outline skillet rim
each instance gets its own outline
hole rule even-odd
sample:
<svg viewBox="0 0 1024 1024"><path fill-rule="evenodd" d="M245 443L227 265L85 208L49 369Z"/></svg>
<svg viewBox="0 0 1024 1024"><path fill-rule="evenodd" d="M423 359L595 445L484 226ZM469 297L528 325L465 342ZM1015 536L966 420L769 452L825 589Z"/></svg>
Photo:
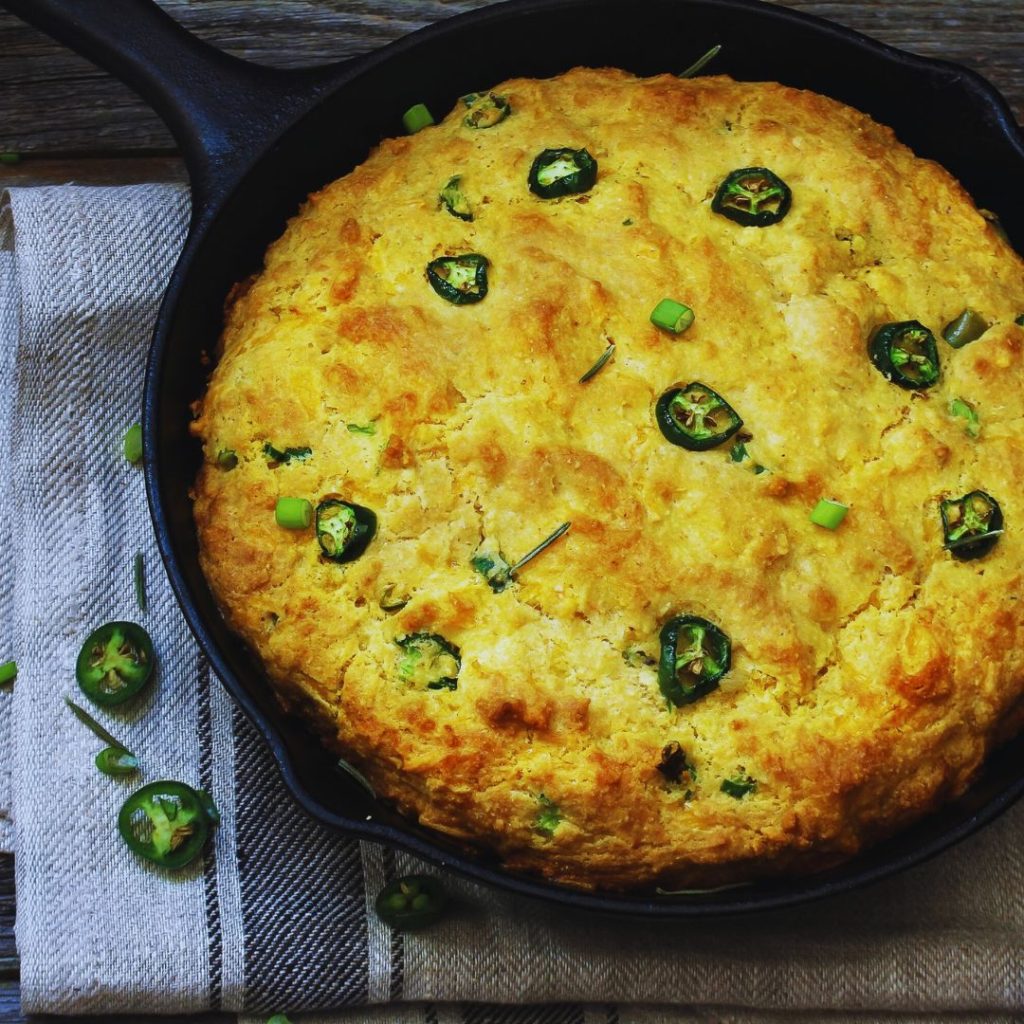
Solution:
<svg viewBox="0 0 1024 1024"><path fill-rule="evenodd" d="M158 547L173 590L190 629L214 672L268 745L291 797L314 819L346 835L397 847L471 880L556 905L620 916L661 919L739 915L790 907L853 890L924 862L991 822L1024 794L1024 770L977 809L938 835L885 859L885 847L940 815L936 810L889 840L861 852L835 870L780 880L762 880L684 898L581 890L502 869L470 855L452 854L415 821L398 825L344 816L321 803L303 784L278 723L289 713L265 714L245 682L228 663L199 608L181 568L162 487L159 423L163 382L176 315L198 253L216 228L217 220L246 177L266 159L271 149L316 109L365 73L401 59L406 52L452 35L464 26L495 24L554 10L582 9L589 0L509 0L446 18L336 67L331 87L305 112L261 144L254 145L243 169L195 211L189 235L160 307L146 369L143 411L146 489ZM686 0L690 5L741 16L752 11L776 21L813 30L850 49L869 53L890 62L924 69L947 80L988 113L989 130L1009 143L1024 167L1024 137L1004 97L980 74L951 61L912 54L817 16L755 0ZM999 751L992 752L985 769L964 797L976 791ZM597 0L604 7L620 6L623 0ZM670 0L648 0L668 9ZM877 851L862 865L869 851Z"/></svg>

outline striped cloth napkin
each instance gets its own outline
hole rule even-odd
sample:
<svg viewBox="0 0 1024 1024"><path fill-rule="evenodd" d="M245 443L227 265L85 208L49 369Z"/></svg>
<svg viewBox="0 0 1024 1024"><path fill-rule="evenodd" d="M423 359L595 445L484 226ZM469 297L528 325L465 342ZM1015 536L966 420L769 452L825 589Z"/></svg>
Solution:
<svg viewBox="0 0 1024 1024"><path fill-rule="evenodd" d="M138 413L144 357L158 302L187 228L188 194L174 186L109 189L71 187L11 190L0 218L0 661L16 656L21 672L12 690L0 694L0 841L15 851L24 1012L109 1013L230 1011L260 1019L274 1012L317 1011L316 1018L404 1024L601 1024L945 1021L1024 1021L1024 806L929 864L866 890L816 905L745 919L653 925L580 916L450 879L455 909L436 929L406 936L388 931L369 910L376 892L394 876L422 869L411 857L321 830L291 803L261 742L218 683L190 636L162 573L151 536L141 473L122 459L119 439ZM83 638L97 623L135 617L153 634L160 662L158 684L142 708L104 717L114 733L142 757L146 779L176 778L211 791L224 819L203 865L175 879L139 864L115 835L115 813L133 784L101 776L91 764L99 744L66 710L61 697L74 694L73 663ZM135 608L131 564L141 550L148 570L148 612Z"/></svg>

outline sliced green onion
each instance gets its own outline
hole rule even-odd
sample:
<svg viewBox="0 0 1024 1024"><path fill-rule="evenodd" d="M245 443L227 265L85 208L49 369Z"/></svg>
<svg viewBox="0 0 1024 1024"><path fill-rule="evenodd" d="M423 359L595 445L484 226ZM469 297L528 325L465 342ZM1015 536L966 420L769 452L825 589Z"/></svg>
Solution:
<svg viewBox="0 0 1024 1024"><path fill-rule="evenodd" d="M135 555L133 565L133 577L136 601L139 608L145 613L147 606L147 602L145 584L145 571L143 554L140 552Z"/></svg>
<svg viewBox="0 0 1024 1024"><path fill-rule="evenodd" d="M291 1024L289 1018L283 1014L274 1014L265 1024Z"/></svg>
<svg viewBox="0 0 1024 1024"><path fill-rule="evenodd" d="M275 509L275 518L278 525L288 529L305 529L309 527L313 518L313 506L308 500L294 497L278 498Z"/></svg>
<svg viewBox="0 0 1024 1024"><path fill-rule="evenodd" d="M658 303L650 315L650 320L655 326L677 334L681 333L691 326L694 320L694 313L689 307L670 298L665 298Z"/></svg>
<svg viewBox="0 0 1024 1024"><path fill-rule="evenodd" d="M952 416L956 418L961 418L966 421L964 430L971 438L977 438L980 433L980 417L972 405L962 398L954 398L950 403L949 409Z"/></svg>
<svg viewBox="0 0 1024 1024"><path fill-rule="evenodd" d="M709 62L715 58L722 49L721 45L715 45L686 69L678 74L677 77L682 78L686 78L691 77L699 73Z"/></svg>
<svg viewBox="0 0 1024 1024"><path fill-rule="evenodd" d="M95 758L96 767L104 774L114 777L125 777L135 773L139 768L139 762L137 758L122 748L113 746L109 746L98 753Z"/></svg>
<svg viewBox="0 0 1024 1024"><path fill-rule="evenodd" d="M131 751L108 731L92 716L83 708L65 696L65 702L74 715L95 735L110 746L131 755Z"/></svg>
<svg viewBox="0 0 1024 1024"><path fill-rule="evenodd" d="M138 463L141 459L143 454L142 433L142 429L140 423L135 423L126 432L123 439L123 453L126 460L133 464Z"/></svg>
<svg viewBox="0 0 1024 1024"><path fill-rule="evenodd" d="M952 347L959 348L980 338L989 328L990 324L974 310L966 308L943 328L942 336Z"/></svg>
<svg viewBox="0 0 1024 1024"><path fill-rule="evenodd" d="M750 457L743 442L737 442L730 450L730 460L736 463L739 463Z"/></svg>
<svg viewBox="0 0 1024 1024"><path fill-rule="evenodd" d="M434 118L427 107L423 103L418 103L409 108L402 116L402 121L406 131L412 134L417 132L424 128L435 124Z"/></svg>
<svg viewBox="0 0 1024 1024"><path fill-rule="evenodd" d="M1015 318L1014 323L1019 326L1024 326L1024 312Z"/></svg>
<svg viewBox="0 0 1024 1024"><path fill-rule="evenodd" d="M524 566L561 537L570 529L571 522L565 522L558 527L555 531L513 565L509 570L510 574L514 573Z"/></svg>
<svg viewBox="0 0 1024 1024"><path fill-rule="evenodd" d="M541 792L537 798L540 806L534 824L535 830L546 836L552 836L562 820L562 814L558 806L549 798Z"/></svg>
<svg viewBox="0 0 1024 1024"><path fill-rule="evenodd" d="M816 525L834 530L843 522L848 510L848 506L829 499L821 499L810 514L810 521Z"/></svg>
<svg viewBox="0 0 1024 1024"><path fill-rule="evenodd" d="M749 793L756 791L757 787L757 781L746 773L742 766L734 777L723 780L720 787L721 791L736 799L741 799Z"/></svg>
<svg viewBox="0 0 1024 1024"><path fill-rule="evenodd" d="M17 676L17 665L15 661L11 660L0 664L0 685L4 685L13 682Z"/></svg>
<svg viewBox="0 0 1024 1024"><path fill-rule="evenodd" d="M372 436L376 434L376 423L371 421L370 423L363 425L355 423L347 423L347 430L351 433Z"/></svg>
<svg viewBox="0 0 1024 1024"><path fill-rule="evenodd" d="M603 354L599 358L595 364L579 378L579 383L585 383L597 375L606 364L615 352L616 346L614 342L610 342Z"/></svg>
<svg viewBox="0 0 1024 1024"><path fill-rule="evenodd" d="M216 462L219 468L223 470L231 470L237 467L239 459L236 452L233 449L223 448L218 451L216 458Z"/></svg>

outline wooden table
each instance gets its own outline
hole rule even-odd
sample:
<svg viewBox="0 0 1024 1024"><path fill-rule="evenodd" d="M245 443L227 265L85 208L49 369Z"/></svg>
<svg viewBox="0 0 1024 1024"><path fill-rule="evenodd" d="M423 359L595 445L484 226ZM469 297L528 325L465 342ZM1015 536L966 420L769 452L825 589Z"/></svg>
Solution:
<svg viewBox="0 0 1024 1024"><path fill-rule="evenodd" d="M18 165L0 165L0 186L74 182L110 184L185 179L170 136L154 114L125 87L5 13L0 13L0 151L23 154ZM200 36L230 52L268 65L297 66L348 57L370 50L427 23L485 4L490 0L361 0L345 3L334 0L160 0L163 7ZM906 50L956 61L987 76L1007 97L1019 123L1024 123L1024 8L1021 0L781 0L781 4L831 19ZM0 855L0 1024L22 1021L17 998L18 965L13 936L14 908L13 858Z"/></svg>

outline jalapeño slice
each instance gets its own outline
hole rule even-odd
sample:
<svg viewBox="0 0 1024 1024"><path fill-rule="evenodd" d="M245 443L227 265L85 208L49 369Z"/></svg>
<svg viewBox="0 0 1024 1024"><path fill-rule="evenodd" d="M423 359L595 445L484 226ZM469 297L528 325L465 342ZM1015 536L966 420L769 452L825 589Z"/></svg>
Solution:
<svg viewBox="0 0 1024 1024"><path fill-rule="evenodd" d="M889 381L905 389L918 390L930 387L938 381L940 364L936 342L933 333L916 320L883 324L875 330L869 343L869 355L873 364Z"/></svg>
<svg viewBox="0 0 1024 1024"><path fill-rule="evenodd" d="M375 901L375 908L377 915L383 923L396 930L414 930L430 926L440 919L447 903L447 895L440 881L435 877L423 875L411 875L396 879L387 885L378 895Z"/></svg>
<svg viewBox="0 0 1024 1024"><path fill-rule="evenodd" d="M791 208L792 196L791 191L784 181L765 167L749 167L732 171L720 185L712 201L712 210L744 226L764 227L781 221Z"/></svg>
<svg viewBox="0 0 1024 1024"><path fill-rule="evenodd" d="M351 562L363 554L376 533L377 517L373 511L360 505L336 499L326 499L317 504L315 516L315 530L318 543L325 558L338 563Z"/></svg>
<svg viewBox="0 0 1024 1024"><path fill-rule="evenodd" d="M162 867L173 869L184 867L199 855L208 838L212 822L201 795L186 784L169 780L147 784L127 798L121 809L118 818L118 829L124 841L134 853Z"/></svg>
<svg viewBox="0 0 1024 1024"><path fill-rule="evenodd" d="M440 191L439 196L439 202L452 216L468 222L473 221L474 217L470 204L461 187L461 175L456 175L451 177Z"/></svg>
<svg viewBox="0 0 1024 1024"><path fill-rule="evenodd" d="M100 751L93 760L99 772L112 777L127 777L139 770L139 761L136 756L121 748L108 746Z"/></svg>
<svg viewBox="0 0 1024 1024"><path fill-rule="evenodd" d="M485 256L475 253L468 253L456 256L445 256L434 259L428 263L426 270L428 280L437 294L454 305L472 304L480 301L486 296L488 289L487 269L489 262Z"/></svg>
<svg viewBox="0 0 1024 1024"><path fill-rule="evenodd" d="M665 391L656 403L656 420L665 438L673 444L692 451L708 450L723 443L741 428L743 421L731 406L716 392L702 383L695 381L685 385L679 385Z"/></svg>
<svg viewBox="0 0 1024 1024"><path fill-rule="evenodd" d="M555 148L543 150L534 160L528 175L528 185L531 192L543 199L551 199L584 192L592 188L596 181L598 167L597 162L586 149Z"/></svg>
<svg viewBox="0 0 1024 1024"><path fill-rule="evenodd" d="M461 654L460 649L438 634L426 632L417 632L396 638L395 642L401 650L398 660L398 676L417 689L437 690L444 689L455 690L461 665Z"/></svg>
<svg viewBox="0 0 1024 1024"><path fill-rule="evenodd" d="M507 98L493 93L471 93L461 97L463 103L468 109L462 121L464 126L473 129L487 129L503 121L511 112L511 106Z"/></svg>
<svg viewBox="0 0 1024 1024"><path fill-rule="evenodd" d="M105 624L91 633L83 645L76 661L76 679L84 694L97 705L108 706L120 704L130 699L143 689L151 677L155 662L152 642L147 632L140 626L131 622L118 621Z"/></svg>
<svg viewBox="0 0 1024 1024"><path fill-rule="evenodd" d="M944 500L939 504L944 537L944 545L954 558L960 560L972 560L983 556L992 550L1003 531L1003 516L998 502L984 491L976 490L957 498Z"/></svg>
<svg viewBox="0 0 1024 1024"><path fill-rule="evenodd" d="M693 615L682 615L669 620L660 632L661 653L658 674L661 691L668 701L677 707L693 702L715 689L720 679L728 672L731 665L731 642L728 636L709 620Z"/></svg>

